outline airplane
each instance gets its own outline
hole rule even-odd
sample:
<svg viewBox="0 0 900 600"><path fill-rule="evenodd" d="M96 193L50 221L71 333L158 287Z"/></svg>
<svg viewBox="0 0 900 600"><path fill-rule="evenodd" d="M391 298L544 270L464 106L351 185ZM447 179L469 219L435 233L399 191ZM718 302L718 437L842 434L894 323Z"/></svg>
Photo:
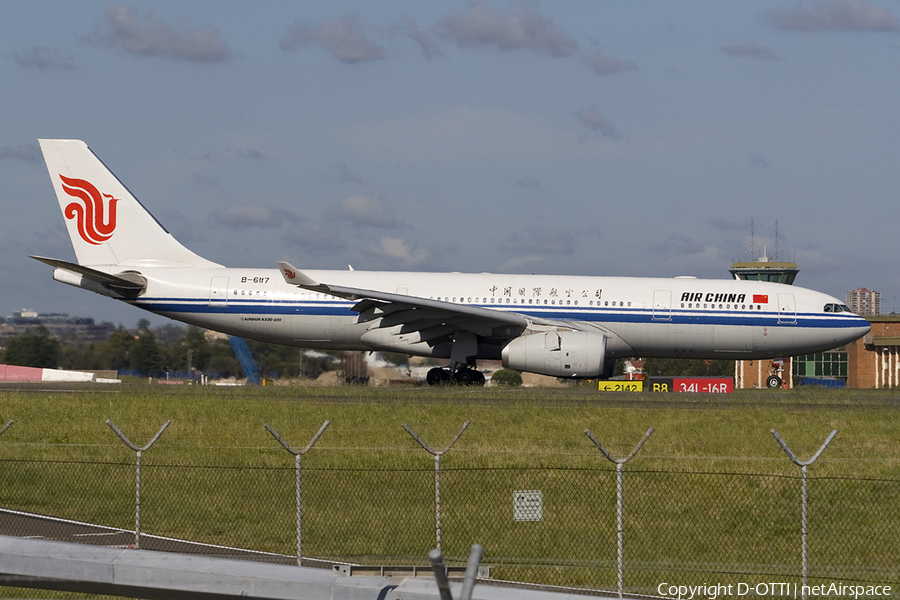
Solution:
<svg viewBox="0 0 900 600"><path fill-rule="evenodd" d="M276 268L228 268L197 255L179 243L81 140L38 140L78 262L32 256L54 268L53 279L183 322L235 336L305 348L331 350L384 351L449 360L449 366L430 369L426 383L484 384L486 378L477 368L477 360L500 360L505 368L563 378L610 378L616 358L766 359L834 349L862 337L871 325L836 298L811 290L772 282L684 277L664 278L405 272L301 269L281 260Z"/></svg>

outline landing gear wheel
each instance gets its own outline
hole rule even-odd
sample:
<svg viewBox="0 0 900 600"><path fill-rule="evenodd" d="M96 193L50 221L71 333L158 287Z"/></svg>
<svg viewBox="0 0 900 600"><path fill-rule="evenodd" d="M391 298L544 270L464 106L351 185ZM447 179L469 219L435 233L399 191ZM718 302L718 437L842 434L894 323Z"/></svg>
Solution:
<svg viewBox="0 0 900 600"><path fill-rule="evenodd" d="M766 384L768 388L773 389L780 388L782 384L781 378L775 375L771 375L766 379Z"/></svg>
<svg viewBox="0 0 900 600"><path fill-rule="evenodd" d="M455 379L458 384L463 385L472 385L475 381L477 372L469 369L464 368L457 371L455 375Z"/></svg>
<svg viewBox="0 0 900 600"><path fill-rule="evenodd" d="M450 380L450 373L445 369L436 367L429 370L426 376L426 380L427 384L432 386L447 382Z"/></svg>

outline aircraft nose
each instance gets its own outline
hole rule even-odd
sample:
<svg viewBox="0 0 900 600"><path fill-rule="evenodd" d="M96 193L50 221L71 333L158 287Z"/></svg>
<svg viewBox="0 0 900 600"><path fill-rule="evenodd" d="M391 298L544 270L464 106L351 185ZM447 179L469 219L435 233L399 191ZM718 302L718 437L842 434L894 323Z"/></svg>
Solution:
<svg viewBox="0 0 900 600"><path fill-rule="evenodd" d="M847 328L844 337L845 338L840 344L847 344L857 340L867 334L871 329L871 324L865 319L859 316L853 326Z"/></svg>

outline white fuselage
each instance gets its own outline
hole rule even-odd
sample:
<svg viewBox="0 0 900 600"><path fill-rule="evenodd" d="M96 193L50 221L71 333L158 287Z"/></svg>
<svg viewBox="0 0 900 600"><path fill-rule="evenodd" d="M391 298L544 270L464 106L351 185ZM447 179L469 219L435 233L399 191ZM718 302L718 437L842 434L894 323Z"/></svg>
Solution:
<svg viewBox="0 0 900 600"><path fill-rule="evenodd" d="M804 288L758 281L571 276L349 271L304 271L310 278L330 283L516 313L536 322L549 321L607 335L607 357L769 358L815 352L839 347L865 334L870 324L856 314L825 309L842 304L836 298ZM277 269L193 268L141 268L141 273L147 280L147 290L130 304L177 320L239 336L295 346L326 349L388 350L423 356L449 357L449 348L365 334L379 326L375 321L362 322L352 308L355 302L287 285ZM479 348L478 358L499 359L500 347Z"/></svg>

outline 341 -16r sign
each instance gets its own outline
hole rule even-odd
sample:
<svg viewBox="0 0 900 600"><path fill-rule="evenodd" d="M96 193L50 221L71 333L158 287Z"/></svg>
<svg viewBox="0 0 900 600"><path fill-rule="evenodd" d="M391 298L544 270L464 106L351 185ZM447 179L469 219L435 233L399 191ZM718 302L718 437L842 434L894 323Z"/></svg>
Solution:
<svg viewBox="0 0 900 600"><path fill-rule="evenodd" d="M727 377L651 377L643 389L654 392L710 393L734 393L734 383L733 378Z"/></svg>

